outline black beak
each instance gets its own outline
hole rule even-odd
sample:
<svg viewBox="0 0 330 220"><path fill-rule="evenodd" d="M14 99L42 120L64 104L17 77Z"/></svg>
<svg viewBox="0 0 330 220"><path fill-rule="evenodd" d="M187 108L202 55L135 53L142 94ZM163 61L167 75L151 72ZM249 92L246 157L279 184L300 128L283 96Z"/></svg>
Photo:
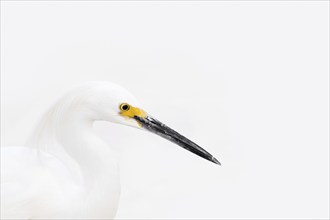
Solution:
<svg viewBox="0 0 330 220"><path fill-rule="evenodd" d="M167 126L159 121L149 116L145 118L140 117L138 116L134 116L135 119L139 122L141 126L147 130L160 136L184 148L189 151L198 155L203 158L212 162L216 164L221 165L219 161L213 156L205 150L190 140Z"/></svg>

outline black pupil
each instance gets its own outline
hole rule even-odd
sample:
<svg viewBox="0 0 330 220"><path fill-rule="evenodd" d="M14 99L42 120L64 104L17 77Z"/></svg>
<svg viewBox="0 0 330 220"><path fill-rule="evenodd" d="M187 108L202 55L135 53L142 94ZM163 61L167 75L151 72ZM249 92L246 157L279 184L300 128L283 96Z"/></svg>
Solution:
<svg viewBox="0 0 330 220"><path fill-rule="evenodd" d="M123 104L122 109L126 111L126 109L127 111L129 107L128 106L128 105L124 105Z"/></svg>

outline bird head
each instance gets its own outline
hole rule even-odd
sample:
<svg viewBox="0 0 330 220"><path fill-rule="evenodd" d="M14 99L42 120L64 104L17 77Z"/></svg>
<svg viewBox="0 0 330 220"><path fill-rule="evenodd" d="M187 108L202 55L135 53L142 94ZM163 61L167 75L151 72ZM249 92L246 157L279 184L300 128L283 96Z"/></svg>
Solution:
<svg viewBox="0 0 330 220"><path fill-rule="evenodd" d="M78 94L83 94L83 98L75 97L75 99L79 101L79 109L84 111L92 120L101 120L126 125L145 130L160 136L197 155L216 164L221 164L218 160L200 146L164 124L146 112L133 95L123 88L114 84L106 82L93 82L95 83L90 83L81 90Z"/></svg>

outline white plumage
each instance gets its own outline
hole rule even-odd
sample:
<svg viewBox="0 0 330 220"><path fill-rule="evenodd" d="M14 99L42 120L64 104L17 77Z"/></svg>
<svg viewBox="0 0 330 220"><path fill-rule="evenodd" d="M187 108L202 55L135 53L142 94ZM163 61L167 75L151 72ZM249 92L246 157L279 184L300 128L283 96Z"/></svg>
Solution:
<svg viewBox="0 0 330 220"><path fill-rule="evenodd" d="M170 129L163 124L146 115L144 111L133 106L140 106L134 97L120 86L106 82L92 82L74 89L58 101L42 118L25 146L11 147L1 147L1 219L8 219L12 218L19 219L113 219L117 210L120 194L119 171L117 161L111 148L93 132L92 126L94 121L100 120L123 124L138 128L145 128L156 133L213 162L218 163L216 159L197 145L177 133ZM128 117L121 113L128 110L118 108L123 103L128 103L135 115Z"/></svg>

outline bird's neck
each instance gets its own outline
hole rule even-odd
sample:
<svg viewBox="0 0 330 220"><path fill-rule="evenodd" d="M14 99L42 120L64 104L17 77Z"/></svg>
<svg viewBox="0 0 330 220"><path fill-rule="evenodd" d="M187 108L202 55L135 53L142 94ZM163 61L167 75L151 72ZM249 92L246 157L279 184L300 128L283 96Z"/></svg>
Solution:
<svg viewBox="0 0 330 220"><path fill-rule="evenodd" d="M84 181L92 181L97 178L103 178L109 176L117 175L118 171L117 159L114 153L109 146L95 134L92 128L93 121L89 120L85 120L76 116L75 116L69 114L63 117L64 122L57 128L61 131L57 131L60 143L64 146L67 153L75 162L77 162L86 179Z"/></svg>
<svg viewBox="0 0 330 220"><path fill-rule="evenodd" d="M40 151L49 153L61 160L75 178L75 180L80 179L82 183L95 188L95 184L111 184L118 184L113 182L113 179L119 179L118 174L118 169L117 160L114 153L109 146L98 137L92 129L93 121L80 112L72 111L71 108L66 108L61 105L56 105L44 116L30 141L30 146L34 146Z"/></svg>

